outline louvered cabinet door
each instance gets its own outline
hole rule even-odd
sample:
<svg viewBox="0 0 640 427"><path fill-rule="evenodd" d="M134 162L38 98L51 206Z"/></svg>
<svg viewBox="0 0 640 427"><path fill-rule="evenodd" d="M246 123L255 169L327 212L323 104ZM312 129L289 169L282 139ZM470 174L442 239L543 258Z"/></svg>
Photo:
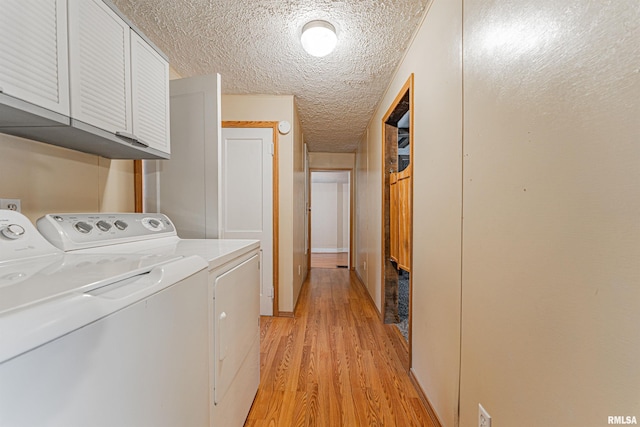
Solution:
<svg viewBox="0 0 640 427"><path fill-rule="evenodd" d="M71 86L71 117L75 119L113 133L121 132L127 134L132 134L130 55L130 27L101 0L69 0L69 42Z"/></svg>
<svg viewBox="0 0 640 427"><path fill-rule="evenodd" d="M66 0L0 0L0 88L6 94L67 116L69 115L69 82L67 36L67 15Z"/></svg>
<svg viewBox="0 0 640 427"><path fill-rule="evenodd" d="M133 132L140 142L165 153L170 153L169 110L169 73L168 62L155 51L148 43L132 30L131 37L132 72Z"/></svg>

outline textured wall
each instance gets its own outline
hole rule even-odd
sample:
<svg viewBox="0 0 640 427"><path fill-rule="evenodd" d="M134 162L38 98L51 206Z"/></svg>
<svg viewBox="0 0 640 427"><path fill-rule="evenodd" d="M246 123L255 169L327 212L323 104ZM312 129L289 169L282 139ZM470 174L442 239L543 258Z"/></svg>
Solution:
<svg viewBox="0 0 640 427"><path fill-rule="evenodd" d="M444 426L455 426L457 421L460 337L461 265L462 93L461 35L462 15L462 2L435 0L388 89L379 108L371 119L366 146L362 144L358 153L357 164L367 167L367 174L359 173L358 193L364 180L366 194L357 196L368 205L366 213L360 217L359 233L367 233L358 240L366 242L367 251L357 250L360 265L363 257L369 261L368 286L374 300L380 301L381 219L380 220L382 118L411 74L414 73L414 150L413 169L414 179L413 236L412 370Z"/></svg>
<svg viewBox="0 0 640 427"><path fill-rule="evenodd" d="M639 416L640 338L636 328L640 321L640 220L640 144L640 66L640 8L635 0L604 2L499 0L492 2L469 0L461 1L435 0L372 121L356 156L358 204L370 210L380 192L380 118L409 74L415 72L414 240L412 369L444 426L476 427L479 402L490 412L497 426L606 426L609 416ZM358 269L375 299L380 278L362 268L364 261L379 258L379 217L357 215Z"/></svg>
<svg viewBox="0 0 640 427"><path fill-rule="evenodd" d="M640 309L640 8L636 0L606 2L501 0L497 1L465 0L464 93L464 229L461 426L476 426L478 402L484 406L500 426L604 426L613 415L640 417Z"/></svg>

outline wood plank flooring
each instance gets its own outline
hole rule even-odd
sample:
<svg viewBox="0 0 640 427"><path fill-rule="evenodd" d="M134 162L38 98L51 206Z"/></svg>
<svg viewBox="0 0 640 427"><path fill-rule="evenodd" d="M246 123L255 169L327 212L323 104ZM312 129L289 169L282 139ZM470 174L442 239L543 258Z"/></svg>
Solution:
<svg viewBox="0 0 640 427"><path fill-rule="evenodd" d="M348 252L341 252L339 253L311 253L311 268L338 268L338 266L348 266Z"/></svg>
<svg viewBox="0 0 640 427"><path fill-rule="evenodd" d="M310 277L303 286L294 318L262 317L261 322L261 380L259 389L245 426L250 427L282 427L323 426L329 427L376 426L413 426L430 427L434 426L411 383L403 362L396 353L397 335L392 326L382 324L365 290L352 273L345 269L311 269Z"/></svg>

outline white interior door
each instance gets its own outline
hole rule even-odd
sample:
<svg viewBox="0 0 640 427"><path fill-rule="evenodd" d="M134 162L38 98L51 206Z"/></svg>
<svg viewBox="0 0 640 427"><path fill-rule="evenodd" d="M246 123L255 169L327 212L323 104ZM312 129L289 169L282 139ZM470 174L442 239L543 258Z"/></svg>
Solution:
<svg viewBox="0 0 640 427"><path fill-rule="evenodd" d="M273 315L273 152L273 130L269 128L223 128L220 149L220 177L219 230L221 239L257 239L261 241L261 276L260 315Z"/></svg>

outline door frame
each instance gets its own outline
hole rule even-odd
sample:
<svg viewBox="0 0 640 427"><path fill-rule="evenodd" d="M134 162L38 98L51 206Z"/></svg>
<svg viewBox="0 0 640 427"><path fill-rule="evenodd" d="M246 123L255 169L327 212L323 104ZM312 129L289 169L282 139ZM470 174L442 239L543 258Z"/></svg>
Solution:
<svg viewBox="0 0 640 427"><path fill-rule="evenodd" d="M142 160L134 160L133 166L134 174L134 213L143 213L143 165Z"/></svg>
<svg viewBox="0 0 640 427"><path fill-rule="evenodd" d="M389 256L385 247L386 234L385 230L386 216L389 212L385 204L385 191L389 190L387 163L387 122L401 102L403 97L408 93L409 97L410 126L409 130L410 146L410 162L409 166L412 170L410 178L410 227L409 232L411 236L410 243L410 266L414 265L413 254L413 205L414 183L414 173L415 169L413 164L415 160L414 151L415 142L414 137L414 129L415 125L414 116L415 107L414 98L414 75L412 72L409 77L398 93L386 112L381 121L382 132L381 171L381 246L381 309L380 316L383 323L385 319L386 301L386 262ZM409 281L409 313L408 322L409 326L408 341L408 353L409 369L412 364L412 312L413 286L414 274L410 272Z"/></svg>
<svg viewBox="0 0 640 427"><path fill-rule="evenodd" d="M354 265L353 240L354 240L354 201L355 197L354 192L354 169L350 168L309 168L309 208L308 230L309 242L309 249L307 259L308 272L311 267L311 249L312 235L311 218L313 214L313 207L311 202L312 198L312 183L311 176L312 172L339 172L344 171L349 173L349 231L349 270L355 270Z"/></svg>
<svg viewBox="0 0 640 427"><path fill-rule="evenodd" d="M273 164L273 199L272 203L273 215L273 272L273 317L279 316L279 284L278 280L279 276L279 199L279 189L278 185L279 181L278 158L278 121L222 121L222 128L271 128L273 137L274 153L272 158Z"/></svg>

